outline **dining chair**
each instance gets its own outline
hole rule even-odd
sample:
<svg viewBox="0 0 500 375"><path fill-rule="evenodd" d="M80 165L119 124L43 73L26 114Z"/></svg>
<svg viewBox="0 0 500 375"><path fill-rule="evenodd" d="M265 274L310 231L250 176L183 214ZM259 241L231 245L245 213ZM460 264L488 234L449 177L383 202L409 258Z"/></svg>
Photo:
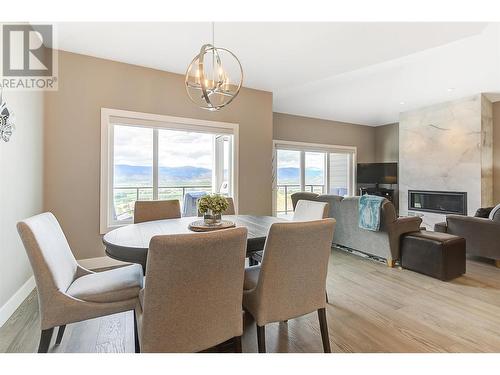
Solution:
<svg viewBox="0 0 500 375"><path fill-rule="evenodd" d="M232 197L226 197L226 199L228 203L228 208L221 214L226 215L235 215L235 210L234 201Z"/></svg>
<svg viewBox="0 0 500 375"><path fill-rule="evenodd" d="M291 221L306 221L319 220L328 217L329 205L327 202L317 202L306 200L298 200L295 204L294 209L294 213ZM263 251L259 251L254 253L250 256L249 263L250 266L256 265L262 262ZM298 195L303 193L296 193L293 195ZM311 194L305 192L302 194ZM328 296L327 301L328 303Z"/></svg>
<svg viewBox="0 0 500 375"><path fill-rule="evenodd" d="M140 348L140 352L200 352L231 340L236 352L241 352L241 336L243 332L242 293L244 274L244 263L247 241L247 229L243 227L204 233L154 236L151 240L148 251L145 286L140 295L139 302L136 307Z"/></svg>
<svg viewBox="0 0 500 375"><path fill-rule="evenodd" d="M307 221L318 220L323 219L328 217L329 209L329 204L326 202L318 202L307 200L298 200L295 205L292 221ZM326 302L329 303L328 293L329 292L325 291L326 298Z"/></svg>
<svg viewBox="0 0 500 375"><path fill-rule="evenodd" d="M179 200L164 200L142 201L135 201L134 210L134 223L138 223L157 220L179 218L181 217L180 203Z"/></svg>
<svg viewBox="0 0 500 375"><path fill-rule="evenodd" d="M266 352L265 335L265 324L284 321L317 311L319 320L324 352L331 352L327 325L325 292L328 263L335 226L335 219L329 218L315 221L276 223L271 226L267 239L263 259L261 265L250 267L245 270L243 301L244 310L252 315L256 322L258 347L260 353Z"/></svg>
<svg viewBox="0 0 500 375"><path fill-rule="evenodd" d="M292 221L306 221L319 220L328 217L329 204L325 202L320 202L305 200L299 200L296 205L294 211L293 217Z"/></svg>
<svg viewBox="0 0 500 375"><path fill-rule="evenodd" d="M67 324L135 309L138 299L138 295L143 285L143 273L140 265L132 265L96 273L86 269L79 265L72 253L66 238L55 216L50 211L25 219L16 225L28 256L36 282L41 323L41 333L38 352L48 352L54 328L59 327L56 344L60 344Z"/></svg>
<svg viewBox="0 0 500 375"><path fill-rule="evenodd" d="M222 215L234 215L236 214L235 211L234 201L232 197L226 197L226 199L228 203L228 207L223 213L222 211ZM203 214L202 213L198 211L198 216L203 216Z"/></svg>
<svg viewBox="0 0 500 375"><path fill-rule="evenodd" d="M294 210L299 200L308 200L312 201L316 199L319 195L316 193L310 192L300 191L295 193L291 194L290 199L291 197L292 205L292 206Z"/></svg>

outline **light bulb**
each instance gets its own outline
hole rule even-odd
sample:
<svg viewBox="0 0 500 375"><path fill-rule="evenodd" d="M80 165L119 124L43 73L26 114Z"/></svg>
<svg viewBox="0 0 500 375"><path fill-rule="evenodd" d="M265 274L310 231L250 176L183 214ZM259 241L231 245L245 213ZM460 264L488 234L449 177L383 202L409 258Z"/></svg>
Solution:
<svg viewBox="0 0 500 375"><path fill-rule="evenodd" d="M226 74L225 73L224 84L224 89L229 91L230 89L230 79L228 75Z"/></svg>

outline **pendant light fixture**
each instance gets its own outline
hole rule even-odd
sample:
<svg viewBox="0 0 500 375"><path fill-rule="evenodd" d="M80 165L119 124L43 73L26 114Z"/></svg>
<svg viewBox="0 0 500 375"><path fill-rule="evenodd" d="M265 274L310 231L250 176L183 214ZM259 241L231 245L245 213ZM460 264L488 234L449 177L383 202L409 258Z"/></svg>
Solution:
<svg viewBox="0 0 500 375"><path fill-rule="evenodd" d="M233 101L238 94L241 88L243 80L243 70L240 61L232 52L227 49L219 47L215 47L215 30L214 23L212 23L212 44L205 44L201 47L200 51L191 62L186 72L185 81L187 93L192 102L204 109L212 111L216 111L226 106Z"/></svg>

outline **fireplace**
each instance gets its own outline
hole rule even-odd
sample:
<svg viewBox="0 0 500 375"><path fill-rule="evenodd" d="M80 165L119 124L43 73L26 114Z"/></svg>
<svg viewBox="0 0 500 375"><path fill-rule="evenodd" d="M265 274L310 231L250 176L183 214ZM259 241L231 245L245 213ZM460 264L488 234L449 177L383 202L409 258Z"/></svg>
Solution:
<svg viewBox="0 0 500 375"><path fill-rule="evenodd" d="M408 193L408 209L414 211L430 212L444 214L450 214L467 215L467 192L454 192L432 191L422 191L410 190Z"/></svg>

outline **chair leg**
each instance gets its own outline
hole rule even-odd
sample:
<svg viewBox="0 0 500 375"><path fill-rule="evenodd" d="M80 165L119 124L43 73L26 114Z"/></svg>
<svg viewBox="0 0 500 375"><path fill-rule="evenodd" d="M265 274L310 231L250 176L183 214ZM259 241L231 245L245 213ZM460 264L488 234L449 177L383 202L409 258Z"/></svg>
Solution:
<svg viewBox="0 0 500 375"><path fill-rule="evenodd" d="M326 303L328 304L329 303L328 292L325 290Z"/></svg>
<svg viewBox="0 0 500 375"><path fill-rule="evenodd" d="M58 333L56 339L55 345L60 345L61 342L64 334L66 325L61 325L63 326L59 326L58 331Z"/></svg>
<svg viewBox="0 0 500 375"><path fill-rule="evenodd" d="M234 347L235 353L242 353L242 345L241 336L237 336L233 338L234 343Z"/></svg>
<svg viewBox="0 0 500 375"><path fill-rule="evenodd" d="M54 329L55 328L49 328L51 329L42 330L41 332L39 345L38 349L38 353L47 353L49 348Z"/></svg>
<svg viewBox="0 0 500 375"><path fill-rule="evenodd" d="M257 325L257 334L258 348L258 352L261 353L266 353L265 333L265 326L261 326Z"/></svg>
<svg viewBox="0 0 500 375"><path fill-rule="evenodd" d="M135 349L135 353L140 353L140 346L138 332L137 322L137 318L135 308L133 312L134 316L134 337Z"/></svg>
<svg viewBox="0 0 500 375"><path fill-rule="evenodd" d="M331 353L328 330L326 315L326 310L325 308L317 309L320 328L322 338L323 348L325 353Z"/></svg>

